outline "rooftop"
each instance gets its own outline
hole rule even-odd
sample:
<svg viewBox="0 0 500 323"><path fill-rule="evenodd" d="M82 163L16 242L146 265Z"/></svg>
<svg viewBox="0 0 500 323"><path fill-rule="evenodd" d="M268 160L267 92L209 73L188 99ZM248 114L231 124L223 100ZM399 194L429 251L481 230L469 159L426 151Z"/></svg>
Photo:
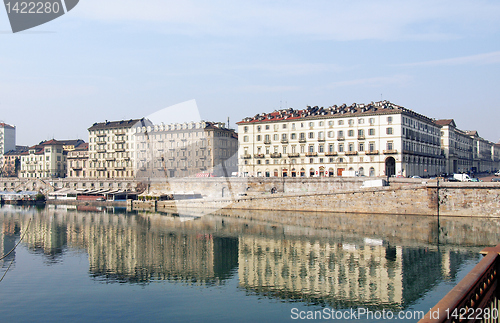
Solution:
<svg viewBox="0 0 500 323"><path fill-rule="evenodd" d="M142 118L140 119L134 119L115 121L107 121L100 123L95 123L89 128L88 129L89 131L94 130L107 129L126 128L130 128L134 126L139 122L143 122L147 120L148 119Z"/></svg>
<svg viewBox="0 0 500 323"><path fill-rule="evenodd" d="M316 106L314 107L309 106L305 109L301 110L294 110L293 108L277 110L273 112L258 114L253 117L248 117L237 123L238 124L242 124L258 122L272 122L286 120L299 120L316 119L330 117L352 116L353 117L365 115L382 114L398 112L404 112L426 120L427 121L433 121L432 119L417 113L412 110L399 106L388 101L384 100L379 102L372 102L368 104L359 104L353 103L352 105L348 106L344 104L340 106L334 105L330 107L326 108Z"/></svg>

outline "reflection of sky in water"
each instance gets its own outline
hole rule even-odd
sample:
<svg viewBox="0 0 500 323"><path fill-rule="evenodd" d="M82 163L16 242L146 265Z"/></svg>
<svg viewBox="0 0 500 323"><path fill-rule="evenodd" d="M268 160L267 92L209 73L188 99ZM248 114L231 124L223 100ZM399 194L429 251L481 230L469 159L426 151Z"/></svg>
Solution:
<svg viewBox="0 0 500 323"><path fill-rule="evenodd" d="M479 259L477 252L482 248L451 245L437 246L409 240L395 243L382 239L360 235L277 225L210 216L196 220L182 221L177 217L152 214L117 214L101 212L51 211L17 213L1 209L0 214L2 229L2 251L18 240L30 217L32 221L25 239L16 251L14 264L0 286L3 305L0 314L5 320L16 321L165 321L289 321L291 309L313 310L325 307L340 309L364 307L375 309L417 309L426 311L450 289Z"/></svg>

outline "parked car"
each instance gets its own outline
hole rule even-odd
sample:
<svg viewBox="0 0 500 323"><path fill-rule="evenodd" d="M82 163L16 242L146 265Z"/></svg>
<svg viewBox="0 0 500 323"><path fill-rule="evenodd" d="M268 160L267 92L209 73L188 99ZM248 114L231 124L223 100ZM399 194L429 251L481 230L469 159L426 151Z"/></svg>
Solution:
<svg viewBox="0 0 500 323"><path fill-rule="evenodd" d="M493 178L492 177L491 182L500 182L500 178Z"/></svg>
<svg viewBox="0 0 500 323"><path fill-rule="evenodd" d="M496 176L500 176L500 171L497 171L497 173L496 171L494 175Z"/></svg>
<svg viewBox="0 0 500 323"><path fill-rule="evenodd" d="M461 182L459 180L453 177L448 177L447 180L449 182Z"/></svg>
<svg viewBox="0 0 500 323"><path fill-rule="evenodd" d="M470 182L481 182L483 181L477 178L470 178Z"/></svg>

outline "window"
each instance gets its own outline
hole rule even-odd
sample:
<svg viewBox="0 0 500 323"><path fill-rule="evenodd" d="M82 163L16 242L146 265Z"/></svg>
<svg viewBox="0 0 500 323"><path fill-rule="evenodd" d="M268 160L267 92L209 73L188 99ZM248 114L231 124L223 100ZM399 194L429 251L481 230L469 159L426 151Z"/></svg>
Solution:
<svg viewBox="0 0 500 323"><path fill-rule="evenodd" d="M260 132L261 130L261 126L257 126L257 131Z"/></svg>
<svg viewBox="0 0 500 323"><path fill-rule="evenodd" d="M270 135L265 135L265 143L269 143L270 141Z"/></svg>
<svg viewBox="0 0 500 323"><path fill-rule="evenodd" d="M386 134L390 135L393 134L393 128L389 127L387 128L386 129Z"/></svg>
<svg viewBox="0 0 500 323"><path fill-rule="evenodd" d="M279 137L278 138L279 135L278 134L274 134L273 139L275 141L277 141Z"/></svg>
<svg viewBox="0 0 500 323"><path fill-rule="evenodd" d="M364 147L364 143L359 143L359 147L358 151L362 151L361 152L365 150Z"/></svg>
<svg viewBox="0 0 500 323"><path fill-rule="evenodd" d="M354 135L354 130L349 130L348 132L348 136L351 137L355 136Z"/></svg>
<svg viewBox="0 0 500 323"><path fill-rule="evenodd" d="M324 132L322 131L318 133L318 139L320 139L320 140L324 139Z"/></svg>
<svg viewBox="0 0 500 323"><path fill-rule="evenodd" d="M375 135L375 129L374 128L370 128L369 131L369 135L371 136Z"/></svg>
<svg viewBox="0 0 500 323"><path fill-rule="evenodd" d="M349 126L355 125L354 124L354 119L349 119L348 122Z"/></svg>
<svg viewBox="0 0 500 323"><path fill-rule="evenodd" d="M334 145L333 144L329 144L329 151L327 151L331 153L334 152Z"/></svg>
<svg viewBox="0 0 500 323"><path fill-rule="evenodd" d="M392 116L388 116L390 117L387 117L387 120L388 124L391 124L393 120Z"/></svg>
<svg viewBox="0 0 500 323"><path fill-rule="evenodd" d="M305 140L305 133L300 133L300 139L298 140Z"/></svg>
<svg viewBox="0 0 500 323"><path fill-rule="evenodd" d="M358 124L364 124L364 119L363 118L359 118L358 120Z"/></svg>
<svg viewBox="0 0 500 323"><path fill-rule="evenodd" d="M369 145L369 151L372 152L375 150L375 144L374 142L370 142Z"/></svg>
<svg viewBox="0 0 500 323"><path fill-rule="evenodd" d="M329 127L330 126L334 126L334 121L332 120L328 122Z"/></svg>
<svg viewBox="0 0 500 323"><path fill-rule="evenodd" d="M310 145L308 148L308 151L311 153L315 152L314 151L314 145Z"/></svg>
<svg viewBox="0 0 500 323"><path fill-rule="evenodd" d="M338 123L338 125L343 125L344 124L344 120L339 120Z"/></svg>
<svg viewBox="0 0 500 323"><path fill-rule="evenodd" d="M354 144L353 143L349 143L349 144L348 148L349 152L353 152L354 150Z"/></svg>
<svg viewBox="0 0 500 323"><path fill-rule="evenodd" d="M324 145L319 145L318 150L319 153L323 153L324 151Z"/></svg>
<svg viewBox="0 0 500 323"><path fill-rule="evenodd" d="M287 141L287 134L282 134L282 141Z"/></svg>
<svg viewBox="0 0 500 323"><path fill-rule="evenodd" d="M334 136L334 132L333 131L329 131L328 134L328 138L333 138Z"/></svg>
<svg viewBox="0 0 500 323"><path fill-rule="evenodd" d="M344 145L343 144L339 144L338 147L338 152L343 152L344 150Z"/></svg>
<svg viewBox="0 0 500 323"><path fill-rule="evenodd" d="M243 140L244 142L248 142L248 136L244 136Z"/></svg>
<svg viewBox="0 0 500 323"><path fill-rule="evenodd" d="M309 127L314 127L314 122L309 122Z"/></svg>
<svg viewBox="0 0 500 323"><path fill-rule="evenodd" d="M248 126L244 126L244 133L247 133L248 131Z"/></svg>
<svg viewBox="0 0 500 323"><path fill-rule="evenodd" d="M282 127L282 129L286 129L287 128L287 124L283 124Z"/></svg>
<svg viewBox="0 0 500 323"><path fill-rule="evenodd" d="M391 141L387 142L387 150L393 150L393 143L394 142Z"/></svg>
<svg viewBox="0 0 500 323"><path fill-rule="evenodd" d="M283 154L286 154L287 152L287 147L285 146L283 146Z"/></svg>
<svg viewBox="0 0 500 323"><path fill-rule="evenodd" d="M363 129L359 129L358 132L358 137L364 137L364 130Z"/></svg>
<svg viewBox="0 0 500 323"><path fill-rule="evenodd" d="M375 124L375 118L369 118L369 124L371 125Z"/></svg>
<svg viewBox="0 0 500 323"><path fill-rule="evenodd" d="M261 135L257 135L257 141L261 141Z"/></svg>
<svg viewBox="0 0 500 323"><path fill-rule="evenodd" d="M314 138L314 132L309 132L308 137L309 138L311 139Z"/></svg>
<svg viewBox="0 0 500 323"><path fill-rule="evenodd" d="M266 125L265 128L267 130L271 129L270 128L270 125Z"/></svg>
<svg viewBox="0 0 500 323"><path fill-rule="evenodd" d="M319 126L324 126L324 122L322 121L320 121L319 124Z"/></svg>
<svg viewBox="0 0 500 323"><path fill-rule="evenodd" d="M296 139L296 133L292 133L291 135L291 139L294 140Z"/></svg>

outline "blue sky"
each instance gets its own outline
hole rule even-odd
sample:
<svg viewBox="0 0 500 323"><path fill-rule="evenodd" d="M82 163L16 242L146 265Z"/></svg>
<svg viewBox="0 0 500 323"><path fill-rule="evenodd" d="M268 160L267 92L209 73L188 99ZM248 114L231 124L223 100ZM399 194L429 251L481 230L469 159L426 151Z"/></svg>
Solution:
<svg viewBox="0 0 500 323"><path fill-rule="evenodd" d="M0 10L0 120L16 125L18 144L32 145L46 139L88 139L87 129L95 122L143 117L174 104L195 99L202 119L225 122L229 116L232 125L246 117L284 107L303 108L307 105L325 106L387 100L433 118L453 118L461 130L477 130L482 137L495 142L500 140L499 78L500 72L500 1L426 1L293 1L254 1L82 0L71 12L53 21L25 32L12 34L5 10Z"/></svg>

